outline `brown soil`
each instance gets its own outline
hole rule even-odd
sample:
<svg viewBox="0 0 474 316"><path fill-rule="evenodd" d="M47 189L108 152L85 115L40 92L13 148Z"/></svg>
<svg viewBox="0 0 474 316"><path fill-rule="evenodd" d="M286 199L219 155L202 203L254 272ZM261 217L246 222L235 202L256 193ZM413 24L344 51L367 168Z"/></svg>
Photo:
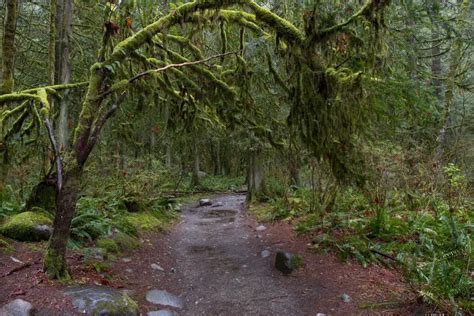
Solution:
<svg viewBox="0 0 474 316"><path fill-rule="evenodd" d="M110 268L98 273L92 265L81 263L79 253L71 252L69 262L75 283L103 285L125 290L139 303L141 313L161 309L145 300L145 293L151 289L165 290L183 298L185 308L176 311L182 315L313 315L320 313L335 315L364 314L404 315L430 312L426 308L414 302L415 297L396 271L377 266L365 268L354 262L342 263L332 254L317 254L308 247L308 238L296 236L288 223L265 224L266 229L260 232L255 229L259 224L243 210L243 196L234 195L218 197L213 201L223 203L218 207L199 207L190 204L182 212L180 221L167 232L163 233L156 232L143 235L141 248L110 263ZM41 271L41 257L45 244L14 243L15 253L0 253L0 306L16 298L21 298L30 302L38 308L41 315L78 315L62 292L66 285L48 281ZM284 276L273 268L274 255L278 249L301 254L303 258L303 266L290 276ZM340 296L345 293L353 299L350 303L343 302ZM267 248L272 255L262 259L261 252ZM162 267L164 271L155 270L150 266L154 263ZM7 275L12 270L22 266L20 270ZM13 261L12 257L21 261L27 265Z"/></svg>

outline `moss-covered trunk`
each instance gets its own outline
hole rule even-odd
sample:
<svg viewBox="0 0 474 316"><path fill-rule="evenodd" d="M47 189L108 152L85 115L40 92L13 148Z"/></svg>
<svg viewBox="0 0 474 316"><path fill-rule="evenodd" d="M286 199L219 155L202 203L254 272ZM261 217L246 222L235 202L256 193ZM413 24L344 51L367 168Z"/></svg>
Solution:
<svg viewBox="0 0 474 316"><path fill-rule="evenodd" d="M199 150L196 141L193 145L193 166L192 170L191 187L199 187L200 185L200 179L199 175L200 167Z"/></svg>
<svg viewBox="0 0 474 316"><path fill-rule="evenodd" d="M70 233L70 226L75 213L75 208L80 189L80 183L82 175L82 168L78 167L77 166L65 173L63 187L58 193L56 203L57 212L55 217L53 229L54 229L45 254L43 268L48 277L54 279L69 279L70 277L67 267L66 256L66 249Z"/></svg>
<svg viewBox="0 0 474 316"><path fill-rule="evenodd" d="M265 189L264 172L263 167L263 163L261 155L261 151L257 149L257 150L250 150L248 169L247 182L248 191L247 198L248 201L255 201L261 199L264 193Z"/></svg>
<svg viewBox="0 0 474 316"><path fill-rule="evenodd" d="M5 22L2 49L3 56L2 75L2 84L0 88L0 94L5 94L9 93L13 90L14 82L14 73L15 45L15 39L17 19L17 0L7 0L6 5Z"/></svg>

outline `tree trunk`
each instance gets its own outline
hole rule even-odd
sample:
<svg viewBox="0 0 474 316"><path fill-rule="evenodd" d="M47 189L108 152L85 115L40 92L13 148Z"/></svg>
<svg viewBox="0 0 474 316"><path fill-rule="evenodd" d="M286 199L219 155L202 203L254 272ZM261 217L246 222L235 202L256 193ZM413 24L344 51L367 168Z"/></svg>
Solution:
<svg viewBox="0 0 474 316"><path fill-rule="evenodd" d="M2 80L3 84L0 88L0 94L4 94L9 93L13 91L14 83L15 53L16 55L15 42L15 37L17 21L17 0L6 0L5 24L4 29L3 41L2 48L3 63L2 68Z"/></svg>
<svg viewBox="0 0 474 316"><path fill-rule="evenodd" d="M221 156L220 141L218 140L216 141L215 150L214 171L214 174L217 175L222 175L223 173L222 171Z"/></svg>
<svg viewBox="0 0 474 316"><path fill-rule="evenodd" d="M58 84L66 84L71 82L71 68L70 57L72 30L72 25L73 5L71 0L59 0L57 7L56 17L61 17L56 19L58 34L56 44L56 63ZM67 148L69 135L68 122L68 115L70 102L69 91L66 90L60 103L60 111L58 128L59 144L60 148L64 149Z"/></svg>
<svg viewBox="0 0 474 316"><path fill-rule="evenodd" d="M442 72L441 55L439 33L435 29L434 25L431 31L431 35L433 43L432 51L431 53L433 57L431 64L431 70L433 78L432 82L434 89L435 95L439 106L442 101L442 83L441 78Z"/></svg>
<svg viewBox="0 0 474 316"><path fill-rule="evenodd" d="M172 146L171 141L170 143L166 144L166 167L170 169L172 166Z"/></svg>
<svg viewBox="0 0 474 316"><path fill-rule="evenodd" d="M249 201L255 201L261 199L264 192L264 176L263 167L260 150L251 150L249 156L248 170L247 179L247 190L248 188L247 199Z"/></svg>
<svg viewBox="0 0 474 316"><path fill-rule="evenodd" d="M57 194L56 205L57 211L54 222L53 233L51 237L44 257L43 268L48 277L54 279L69 279L70 275L67 268L66 255L66 250L67 244L70 234L70 225L75 213L75 209L80 189L80 182L82 174L82 168L77 166L65 173L63 187Z"/></svg>
<svg viewBox="0 0 474 316"><path fill-rule="evenodd" d="M191 187L196 187L200 185L199 173L200 169L200 163L198 147L196 141L193 145L193 165L192 172Z"/></svg>

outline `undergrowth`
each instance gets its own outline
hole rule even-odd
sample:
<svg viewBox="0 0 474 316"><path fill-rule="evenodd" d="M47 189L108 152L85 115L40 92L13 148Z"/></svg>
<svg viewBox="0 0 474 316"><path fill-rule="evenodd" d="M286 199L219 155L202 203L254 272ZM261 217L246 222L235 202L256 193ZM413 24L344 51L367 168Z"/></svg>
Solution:
<svg viewBox="0 0 474 316"><path fill-rule="evenodd" d="M436 189L432 188L433 182L426 181L423 185L387 186L379 186L370 190L363 190L352 187L340 188L333 202L319 207L312 207L313 192L308 188L301 188L297 190L288 190L284 197L269 204L257 204L249 207L259 220L291 220L296 231L301 234L311 233L312 245L316 251L335 251L342 260L355 259L365 267L374 263L401 270L409 283L424 301L435 305L443 311L455 314L474 311L474 304L471 297L474 289L473 275L474 267L473 263L474 247L472 236L474 232L474 204L466 192L468 184L460 169L455 164L449 164L441 170Z"/></svg>

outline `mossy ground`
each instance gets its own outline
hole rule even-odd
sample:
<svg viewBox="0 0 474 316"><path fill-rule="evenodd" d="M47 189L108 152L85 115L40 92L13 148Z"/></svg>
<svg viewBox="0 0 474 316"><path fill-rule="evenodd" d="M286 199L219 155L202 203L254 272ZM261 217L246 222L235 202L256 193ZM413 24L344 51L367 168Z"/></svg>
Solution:
<svg viewBox="0 0 474 316"><path fill-rule="evenodd" d="M138 248L140 245L139 241L134 237L133 237L121 232L117 232L114 239L120 251L127 252Z"/></svg>
<svg viewBox="0 0 474 316"><path fill-rule="evenodd" d="M163 230L171 221L173 217L157 212L153 214L150 212L143 212L141 213L132 213L127 216L127 221L135 227L138 231L142 231Z"/></svg>
<svg viewBox="0 0 474 316"><path fill-rule="evenodd" d="M266 203L251 203L248 207L248 211L253 215L254 215L259 222L269 222L271 221L273 217L272 213L272 209L270 205Z"/></svg>
<svg viewBox="0 0 474 316"><path fill-rule="evenodd" d="M97 240L96 244L98 248L100 248L104 249L108 252L113 253L119 253L119 247L116 242L112 239L108 239L105 238Z"/></svg>

